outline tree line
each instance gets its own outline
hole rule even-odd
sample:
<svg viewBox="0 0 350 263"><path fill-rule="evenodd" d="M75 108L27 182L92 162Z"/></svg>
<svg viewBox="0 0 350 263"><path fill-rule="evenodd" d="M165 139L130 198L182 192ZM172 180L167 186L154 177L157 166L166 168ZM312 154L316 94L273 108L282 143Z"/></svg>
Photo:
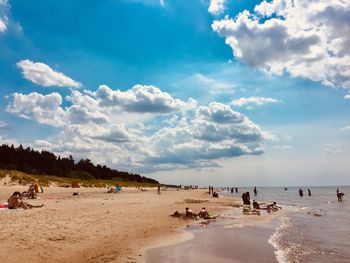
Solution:
<svg viewBox="0 0 350 263"><path fill-rule="evenodd" d="M45 150L39 151L29 148L30 147L25 148L21 145L16 147L4 144L0 146L0 169L16 170L31 174L53 175L60 177L70 177L88 180L91 179L102 179L111 180L115 179L127 181L150 183L159 183L156 180L142 176L138 174L115 170L99 164L95 165L88 159L82 159L76 163L71 155L68 157L57 157L54 153Z"/></svg>

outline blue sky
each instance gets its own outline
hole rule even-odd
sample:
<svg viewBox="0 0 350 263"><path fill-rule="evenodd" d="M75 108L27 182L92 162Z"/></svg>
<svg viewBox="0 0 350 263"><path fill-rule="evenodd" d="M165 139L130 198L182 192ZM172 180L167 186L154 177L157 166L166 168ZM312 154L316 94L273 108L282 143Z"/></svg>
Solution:
<svg viewBox="0 0 350 263"><path fill-rule="evenodd" d="M71 154L76 158L86 158L119 169L142 173L166 183L180 183L230 185L349 185L350 129L350 45L350 5L339 1L294 2L289 0L259 1L200 0L188 1L163 0L43 1L0 0L0 137L3 143L23 144L38 149L47 149L61 155Z"/></svg>

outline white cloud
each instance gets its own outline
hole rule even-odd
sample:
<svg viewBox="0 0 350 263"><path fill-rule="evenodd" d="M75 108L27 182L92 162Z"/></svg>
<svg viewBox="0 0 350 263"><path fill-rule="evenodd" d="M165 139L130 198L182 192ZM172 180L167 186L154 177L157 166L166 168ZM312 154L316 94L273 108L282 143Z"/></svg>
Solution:
<svg viewBox="0 0 350 263"><path fill-rule="evenodd" d="M350 94L348 94L344 96L344 99L350 100Z"/></svg>
<svg viewBox="0 0 350 263"><path fill-rule="evenodd" d="M273 139L273 135L263 131L243 114L231 109L229 105L213 102L206 106L200 106L192 100L188 103L175 99L168 94L155 87L138 85L124 92L112 90L104 86L94 93L90 92L84 94L76 90L71 91L70 95L65 97L65 104L60 94L56 93L45 95L37 93L24 94L14 93L6 110L15 115L57 128L57 133L50 138L38 138L35 145L55 152L59 154L72 154L78 158L87 158L123 169L130 169L141 172L178 168L213 167L218 165L217 160L245 155L258 155L263 153L264 144L268 141ZM120 114L144 116L146 111L152 118L141 118L133 122L124 122L116 121ZM62 104L69 105L62 108Z"/></svg>
<svg viewBox="0 0 350 263"><path fill-rule="evenodd" d="M226 0L210 0L210 4L208 10L208 12L214 15L217 15L223 13L225 9L225 4Z"/></svg>
<svg viewBox="0 0 350 263"><path fill-rule="evenodd" d="M323 0L317 1L303 0L299 1L285 0L274 0L270 2L264 1L256 6L253 13L246 10L238 14L234 19L227 17L213 22L212 26L213 30L226 39L226 44L231 47L236 58L252 67L278 75L287 72L292 76L306 78L323 83L328 86L339 86L350 90L350 15L350 2L341 0L329 1Z"/></svg>
<svg viewBox="0 0 350 263"><path fill-rule="evenodd" d="M81 86L81 83L77 82L74 80L66 76L62 73L55 71L47 65L43 63L38 62L34 63L34 62L27 59L20 61L15 65L22 70L22 74L25 79L29 80L38 85L46 87L52 86L63 87L68 87L77 88Z"/></svg>
<svg viewBox="0 0 350 263"><path fill-rule="evenodd" d="M37 121L39 123L46 124L54 126L62 126L64 118L64 110L60 107L62 103L62 99L61 95L57 93L52 93L47 95L43 95L35 92L26 95L19 93L14 93L12 102L7 106L6 111L17 115L20 117Z"/></svg>
<svg viewBox="0 0 350 263"><path fill-rule="evenodd" d="M289 145L275 145L274 148L277 149L288 150L293 148Z"/></svg>
<svg viewBox="0 0 350 263"><path fill-rule="evenodd" d="M9 7L9 5L7 1L5 0L0 0L0 33L4 33L7 30L8 26L8 20L9 20L7 16L8 11Z"/></svg>
<svg viewBox="0 0 350 263"><path fill-rule="evenodd" d="M106 107L119 107L125 111L129 112L148 113L167 113L171 112L176 111L182 108L190 107L194 100L190 99L187 103L180 100L172 98L168 93L162 91L158 88L153 86L135 85L133 88L126 91L114 90L105 85L101 85L96 92L96 96L99 101L100 105Z"/></svg>
<svg viewBox="0 0 350 263"><path fill-rule="evenodd" d="M6 31L7 29L7 25L5 21L1 18L0 19L0 33L2 33Z"/></svg>
<svg viewBox="0 0 350 263"><path fill-rule="evenodd" d="M6 128L7 126L7 125L4 121L0 121L0 129Z"/></svg>
<svg viewBox="0 0 350 263"><path fill-rule="evenodd" d="M233 105L238 106L243 106L249 104L254 104L259 106L264 104L273 103L277 103L280 101L275 99L266 97L253 97L255 96L247 98L243 97L242 97L238 99L233 100L232 103Z"/></svg>
<svg viewBox="0 0 350 263"><path fill-rule="evenodd" d="M199 73L195 75L195 77L197 80L197 81L206 86L210 88L209 93L213 94L230 93L234 93L234 85L222 82L209 77Z"/></svg>
<svg viewBox="0 0 350 263"><path fill-rule="evenodd" d="M344 152L340 149L336 149L327 147L324 148L325 153L333 155L334 154L341 154Z"/></svg>
<svg viewBox="0 0 350 263"><path fill-rule="evenodd" d="M339 130L344 131L350 131L350 126L346 126L344 127L343 127Z"/></svg>

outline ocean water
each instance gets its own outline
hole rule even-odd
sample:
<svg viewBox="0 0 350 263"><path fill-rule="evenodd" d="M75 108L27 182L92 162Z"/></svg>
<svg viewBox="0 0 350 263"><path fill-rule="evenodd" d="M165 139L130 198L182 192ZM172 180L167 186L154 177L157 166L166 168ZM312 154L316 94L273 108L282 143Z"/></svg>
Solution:
<svg viewBox="0 0 350 263"><path fill-rule="evenodd" d="M240 197L245 190L251 192L251 200L264 201L275 201L283 207L280 219L281 223L269 240L269 241L276 249L276 257L279 262L288 262L292 263L301 262L350 262L350 187L339 187L340 191L344 193L343 202L337 202L336 187L309 187L312 196L308 196L307 187L302 187L304 193L304 197L299 197L298 191L300 187L289 187L286 192L283 187L273 187L271 188L257 188L259 194L254 197L252 188L239 188L239 193L232 195Z"/></svg>

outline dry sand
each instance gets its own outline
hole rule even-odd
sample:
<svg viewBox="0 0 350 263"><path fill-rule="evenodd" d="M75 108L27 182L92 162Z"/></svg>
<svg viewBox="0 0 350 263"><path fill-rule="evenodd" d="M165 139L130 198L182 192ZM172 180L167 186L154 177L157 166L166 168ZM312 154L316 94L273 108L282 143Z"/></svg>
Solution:
<svg viewBox="0 0 350 263"><path fill-rule="evenodd" d="M0 210L0 262L135 262L140 258L139 254L142 248L152 243L161 237L174 236L178 232L178 228L190 222L168 216L177 210L183 212L185 207L188 206L197 213L203 205L212 213L232 208L233 199L223 198L213 198L208 195L205 190L167 190L158 195L155 188L142 191L135 188L124 188L120 194L107 194L105 189L93 188L83 188L77 189L53 187L44 188L44 194L39 194L40 200L27 200L32 204L44 204L43 208L28 210ZM0 186L0 203L4 203L13 192L28 190L23 186ZM193 199L205 201L204 203L185 203L184 199ZM79 191L79 196L71 196L74 191Z"/></svg>

